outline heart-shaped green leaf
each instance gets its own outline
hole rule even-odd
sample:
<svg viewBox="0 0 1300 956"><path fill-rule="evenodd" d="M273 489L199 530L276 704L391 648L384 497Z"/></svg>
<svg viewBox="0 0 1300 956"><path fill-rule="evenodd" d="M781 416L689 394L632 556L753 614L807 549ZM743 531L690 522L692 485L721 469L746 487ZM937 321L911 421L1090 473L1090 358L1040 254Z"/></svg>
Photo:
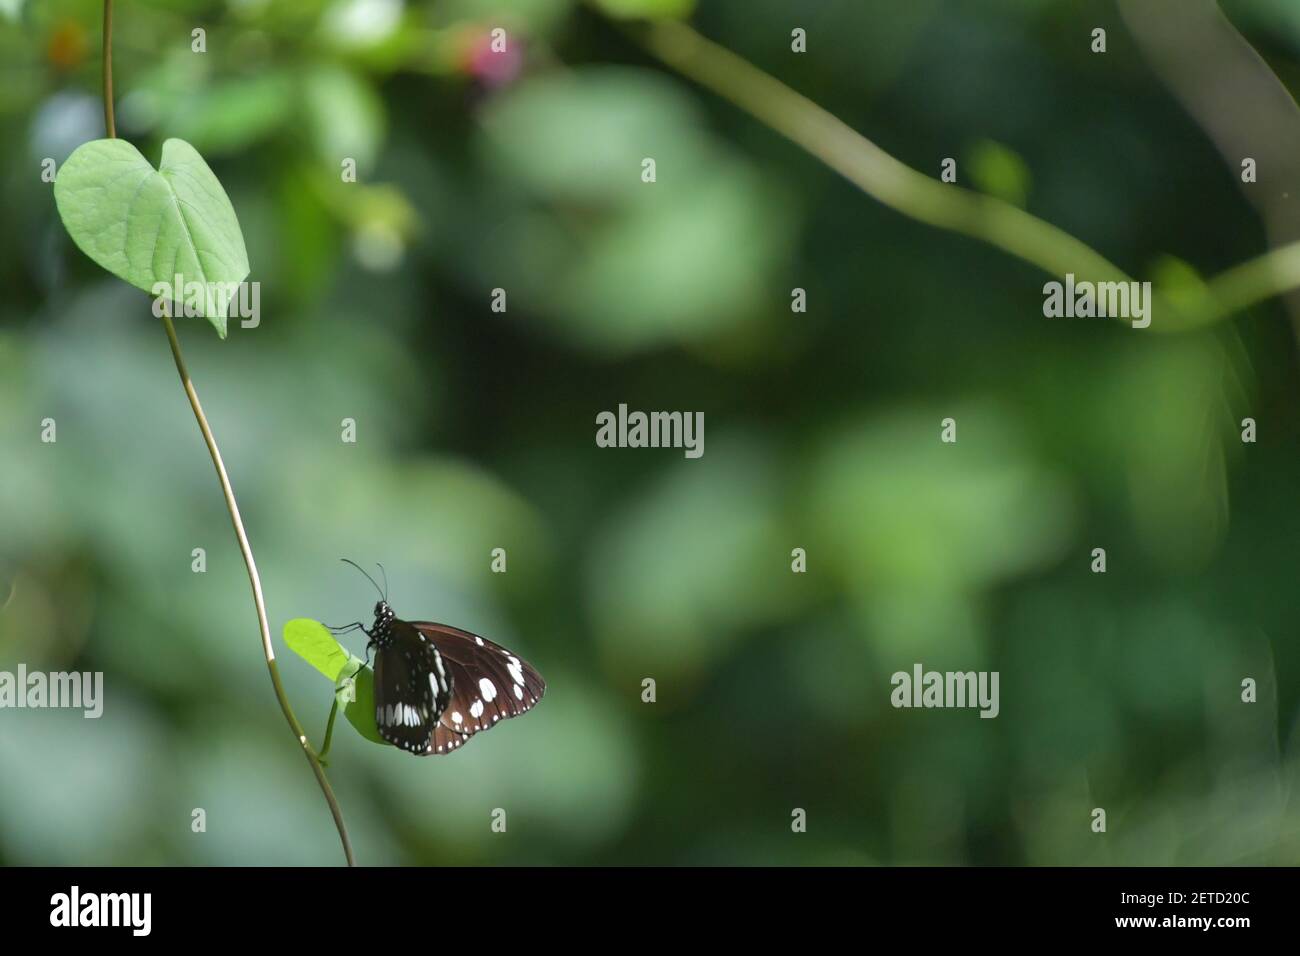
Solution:
<svg viewBox="0 0 1300 956"><path fill-rule="evenodd" d="M229 300L250 271L245 246L235 212L221 184L197 151L185 141L171 138L164 143L160 167L156 171L132 144L120 139L100 139L78 146L56 175L55 200L66 229L78 247L103 268L139 288L158 296L164 284L172 301L183 302L191 313L205 315L224 339Z"/></svg>
<svg viewBox="0 0 1300 956"><path fill-rule="evenodd" d="M330 682L337 682L352 656L338 642L324 625L312 619L293 619L286 623L283 629L284 641L293 651L323 674Z"/></svg>

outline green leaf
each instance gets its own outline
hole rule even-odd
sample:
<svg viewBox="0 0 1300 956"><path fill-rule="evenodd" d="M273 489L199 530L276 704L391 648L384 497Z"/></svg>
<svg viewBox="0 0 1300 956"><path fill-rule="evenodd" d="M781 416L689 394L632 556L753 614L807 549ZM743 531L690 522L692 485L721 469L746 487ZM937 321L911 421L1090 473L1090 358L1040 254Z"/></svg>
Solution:
<svg viewBox="0 0 1300 956"><path fill-rule="evenodd" d="M337 682L351 659L349 652L341 646L325 626L319 622L309 619L293 619L284 625L283 634L285 642L293 651L319 671L332 682Z"/></svg>
<svg viewBox="0 0 1300 956"><path fill-rule="evenodd" d="M341 159L347 157L355 159L360 170L370 172L383 139L385 122L383 102L370 85L353 72L337 66L315 68L306 74L303 81L304 113L318 154L332 170L337 170Z"/></svg>
<svg viewBox="0 0 1300 956"><path fill-rule="evenodd" d="M1209 296L1209 288L1204 279L1191 264L1177 257L1166 255L1159 258L1152 267L1153 279L1163 295L1171 302L1183 309L1193 310L1204 305L1204 300Z"/></svg>
<svg viewBox="0 0 1300 956"><path fill-rule="evenodd" d="M1166 255L1159 258L1152 266L1152 276L1159 299L1174 307L1162 315L1161 331L1186 331L1205 325L1204 315L1210 314L1212 293L1205 280L1189 262L1173 256Z"/></svg>
<svg viewBox="0 0 1300 956"><path fill-rule="evenodd" d="M76 149L57 173L54 198L66 229L78 247L103 268L139 288L158 296L165 288L170 298L207 317L223 339L226 335L226 319L229 300L249 272L246 249L235 212L219 181L196 150L183 140L170 139L164 142L160 167L156 171L132 144L118 138L87 142Z"/></svg>
<svg viewBox="0 0 1300 956"><path fill-rule="evenodd" d="M335 685L335 697L348 721L365 738L378 744L389 745L380 737L375 719L373 671L343 647L323 624L314 620L300 618L286 622L283 631L285 643L297 654L314 667Z"/></svg>
<svg viewBox="0 0 1300 956"><path fill-rule="evenodd" d="M285 73L267 72L199 87L194 91L172 96L172 102L162 121L164 127L173 130L208 155L226 154L242 150L280 130L290 121L295 104L293 83Z"/></svg>
<svg viewBox="0 0 1300 956"><path fill-rule="evenodd" d="M1022 208L1026 206L1031 180L1031 174L1028 166L1018 153L1003 145L991 140L981 140L968 152L968 166L972 180L978 189Z"/></svg>

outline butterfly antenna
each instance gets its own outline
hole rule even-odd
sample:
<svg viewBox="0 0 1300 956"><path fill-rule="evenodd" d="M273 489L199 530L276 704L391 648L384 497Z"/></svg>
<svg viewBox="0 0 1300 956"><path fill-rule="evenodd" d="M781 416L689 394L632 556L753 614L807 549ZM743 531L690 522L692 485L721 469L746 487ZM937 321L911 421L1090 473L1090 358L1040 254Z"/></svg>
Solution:
<svg viewBox="0 0 1300 956"><path fill-rule="evenodd" d="M380 594L381 598L387 601L386 594L380 589L378 584L374 580L367 572L354 562L346 558L340 560L350 565L355 568L367 578Z"/></svg>
<svg viewBox="0 0 1300 956"><path fill-rule="evenodd" d="M383 565L377 562L377 566L381 572L383 583L383 595L386 603L388 600L388 583L386 575L386 571L383 566Z"/></svg>

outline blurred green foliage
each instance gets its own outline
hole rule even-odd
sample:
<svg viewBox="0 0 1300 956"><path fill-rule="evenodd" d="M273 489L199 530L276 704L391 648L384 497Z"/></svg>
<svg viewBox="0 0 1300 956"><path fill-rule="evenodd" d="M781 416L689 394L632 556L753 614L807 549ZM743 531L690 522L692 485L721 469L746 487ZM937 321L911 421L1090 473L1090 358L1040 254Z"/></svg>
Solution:
<svg viewBox="0 0 1300 956"><path fill-rule="evenodd" d="M330 772L362 863L1296 863L1299 848L1295 551L1300 532L1296 337L1290 315L1276 302L1214 328L1156 337L1115 324L1042 318L1041 275L991 249L908 221L874 203L772 132L656 66L621 26L570 0L238 0L118 4L115 55L119 132L152 159L169 136L187 138L212 165L236 208L261 296L262 324L219 342L196 320L180 320L189 365L234 481L266 588L273 631L297 616L342 623L364 617L374 593L337 558L385 562L395 611L489 634L535 663L550 685L543 705L446 758L414 759L337 730ZM144 295L103 274L66 239L39 165L101 135L97 3L0 2L0 541L0 669L104 670L107 703L98 722L73 711L0 710L0 861L7 863L339 863L329 817L269 688L244 571L207 456ZM943 157L959 157L961 182L1016 201L1093 245L1133 274L1195 283L1264 249L1264 233L1225 161L1143 62L1110 4L1014 0L828 3L721 0L695 5L693 24L841 117L906 162L937 177ZM918 661L933 669L1001 671L1001 715L891 709L889 675ZM706 413L706 454L596 448L595 415L620 404ZM1288 3L1224 3L1293 93L1300 89L1300 28ZM298 714L318 744L333 692L305 662L282 653L281 670ZM1092 57L1085 38L1098 23L1110 31L1112 53ZM510 56L487 58L489 30L507 29ZM1089 832L1092 807L1108 808L1109 833ZM789 52L792 27L808 30L808 54ZM958 420L958 444L938 443L944 417ZM790 833L791 808L808 809L808 833ZM1089 573L1092 548L1107 548L1108 573ZM508 835L489 831L493 808L508 809ZM1239 441L1245 415L1259 421L1258 444ZM1259 681L1259 703L1239 702L1245 676ZM791 288L807 289L808 313L791 313ZM807 549L808 573L790 573L794 547ZM341 419L357 420L357 444L340 442ZM657 704L641 703L642 678L657 679ZM58 421L57 443L38 441L45 417ZM508 573L489 571L495 547L507 549ZM489 309L493 288L508 290L508 312ZM190 832L193 808L207 810L207 833ZM657 159L657 182L639 181L645 156ZM358 182L341 181L342 159L356 160Z"/></svg>

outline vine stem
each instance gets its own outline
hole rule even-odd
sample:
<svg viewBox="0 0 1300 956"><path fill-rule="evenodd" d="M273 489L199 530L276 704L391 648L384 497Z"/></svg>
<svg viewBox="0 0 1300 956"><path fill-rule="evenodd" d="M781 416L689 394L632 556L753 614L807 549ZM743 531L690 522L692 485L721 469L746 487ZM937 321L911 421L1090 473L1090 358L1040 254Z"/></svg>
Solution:
<svg viewBox="0 0 1300 956"><path fill-rule="evenodd" d="M116 138L114 112L114 102L112 80L112 15L113 9L112 0L104 0L103 9L102 52L102 80L106 133L108 138Z"/></svg>
<svg viewBox="0 0 1300 956"><path fill-rule="evenodd" d="M318 758L323 764L329 752L331 745L333 731L338 711L338 699L336 695L329 714L325 733L322 746L318 753Z"/></svg>
<svg viewBox="0 0 1300 956"><path fill-rule="evenodd" d="M300 744L328 804L340 837L348 865L355 865L353 852L340 807L317 755L309 743L304 730L294 714L281 681L270 635L261 582L236 499L219 449L186 366L169 309L165 305L161 316L178 374L214 465L251 584L264 653L275 694L287 722Z"/></svg>
<svg viewBox="0 0 1300 956"><path fill-rule="evenodd" d="M275 695L286 720L304 752L332 814L344 850L347 866L355 865L352 847L339 804L318 758L292 709L280 677L271 638L260 577L235 496L219 449L186 366L169 308L164 302L161 318L180 380L214 465L251 585L263 650ZM104 0L104 25L103 48L105 116L108 138L116 138L113 115L111 54L112 0Z"/></svg>
<svg viewBox="0 0 1300 956"><path fill-rule="evenodd" d="M903 163L823 108L725 48L708 40L685 23L662 19L636 34L648 51L677 72L732 103L817 158L880 203L921 222L979 239L1058 278L1072 271L1093 281L1133 281L1120 269L1076 237L1008 202L951 184L943 184ZM1228 269L1208 281L1199 294L1176 303L1161 297L1162 312L1170 318L1157 326L1173 332L1203 326L1300 287L1300 244L1297 240Z"/></svg>

